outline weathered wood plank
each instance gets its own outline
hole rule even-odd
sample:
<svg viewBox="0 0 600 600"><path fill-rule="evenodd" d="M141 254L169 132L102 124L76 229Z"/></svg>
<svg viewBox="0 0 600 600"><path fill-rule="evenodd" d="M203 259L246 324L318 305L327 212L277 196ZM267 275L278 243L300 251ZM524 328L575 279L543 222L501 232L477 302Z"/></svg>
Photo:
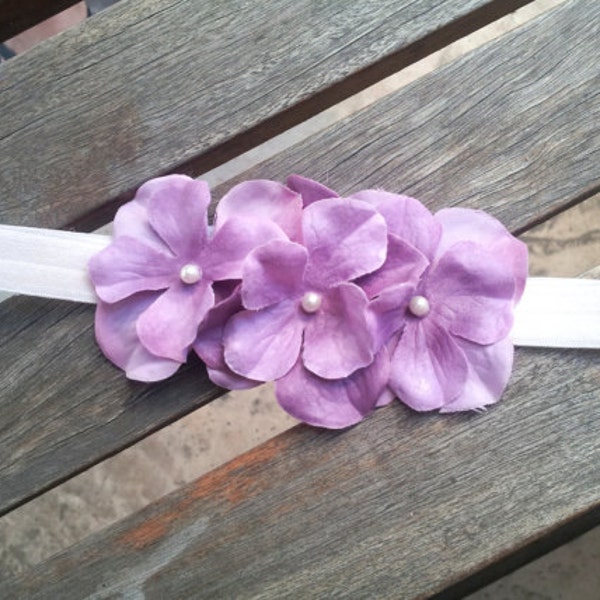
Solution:
<svg viewBox="0 0 600 600"><path fill-rule="evenodd" d="M381 111L374 109L331 129L313 143L298 145L280 159L262 166L255 174L278 177L282 171L300 170L321 178L341 189L364 184L399 189L408 181L408 191L420 194L433 208L451 200L495 212L514 230L578 200L582 191L598 185L597 158L600 146L597 73L590 65L589 57L597 52L599 11L587 6L584 12L567 8L506 38L380 103ZM126 382L117 371L103 361L94 345L91 332L92 308L39 300L13 299L0 306L0 358L4 383L0 398L0 510L4 512L192 410L219 393L195 372L182 373L177 380L148 388ZM444 103L471 114L453 123L461 130L468 126L471 135L451 144L438 133L446 121L439 113L439 90L445 90ZM521 139L524 122L532 139L523 140L532 156L541 157L526 164L514 144ZM480 81L490 97L481 98L469 90ZM542 66L562 52L563 58L550 72ZM521 73L520 84L500 86L492 82L515 79ZM531 123L545 123L544 134L532 129ZM488 143L493 147L485 161L482 152ZM446 138L456 139L447 122ZM395 162L389 167L383 158L390 154ZM480 153L483 164L467 157ZM362 141L362 149L352 145L352 139ZM69 416L66 423L55 418L60 414ZM403 133L407 122L411 125L411 135ZM511 67L519 56L518 72ZM502 106L514 107L504 115ZM402 137L400 151L394 142ZM59 447L61 460L55 459Z"/></svg>
<svg viewBox="0 0 600 600"><path fill-rule="evenodd" d="M102 357L93 339L93 306L64 302L48 302L41 299L18 297L0 304L0 325L2 380L0 408L0 491L2 512L30 497L88 467L92 456L110 456L140 437L147 435L221 395L223 391L210 383L201 364L197 361L168 381L157 385L149 385L128 381ZM35 347L44 348L44 353L37 354Z"/></svg>
<svg viewBox="0 0 600 600"><path fill-rule="evenodd" d="M2 66L0 77L2 116L0 123L0 222L53 227L65 226L114 199L121 199L145 180L183 164L188 172L197 173L262 141L491 20L525 4L529 0L393 0L350 3L340 0L318 3L307 0L276 0L267 5L239 0L217 3L198 3L175 0L150 0L122 3ZM97 225L104 213L79 226Z"/></svg>
<svg viewBox="0 0 600 600"><path fill-rule="evenodd" d="M107 457L130 444L129 439L147 435L220 395L224 392L210 383L199 361L177 374L173 380L156 385L146 385L126 380L102 358L93 337L93 307L64 302L47 302L42 299L19 297L0 304L0 338L4 342L1 359L3 386L0 408L0 490L3 512L9 507L89 466L89 458L103 446ZM24 351L27 346L32 349L37 346L44 347L44 354L30 360ZM3 349L16 347L21 348L21 355ZM188 372L193 367L193 376Z"/></svg>
<svg viewBox="0 0 600 600"><path fill-rule="evenodd" d="M585 57L600 55L600 6L580 8L577 1L536 20L529 25L490 44L417 81L325 131L243 173L235 181L260 177L283 179L292 171L321 181L342 194L372 186L411 195L423 201L432 210L452 205L483 207L518 233L600 190L600 73L597 63ZM224 194L224 186L215 193Z"/></svg>
<svg viewBox="0 0 600 600"><path fill-rule="evenodd" d="M80 0L0 0L0 41L4 41L77 3Z"/></svg>
<svg viewBox="0 0 600 600"><path fill-rule="evenodd" d="M20 580L5 583L3 590L11 597L43 598L124 597L280 598L297 597L404 598L427 597L508 555L577 516L600 507L600 433L598 352L539 350L518 350L512 383L503 401L485 414L453 416L417 415L397 405L382 409L362 424L341 434L299 426L237 459L39 567Z"/></svg>

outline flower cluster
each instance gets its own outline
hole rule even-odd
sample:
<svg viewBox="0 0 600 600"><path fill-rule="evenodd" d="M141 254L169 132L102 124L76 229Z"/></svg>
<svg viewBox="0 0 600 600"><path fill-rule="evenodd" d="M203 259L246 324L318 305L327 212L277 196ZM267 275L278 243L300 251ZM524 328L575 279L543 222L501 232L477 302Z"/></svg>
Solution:
<svg viewBox="0 0 600 600"><path fill-rule="evenodd" d="M220 200L212 226L208 221L209 189L204 182L174 174L146 182L115 217L113 243L90 261L90 275L99 299L96 316L96 338L105 355L132 379L151 382L172 376L193 349L205 363L211 380L224 388L239 389L274 380L277 399L286 412L307 423L330 428L348 427L396 397L415 410L449 412L482 408L499 400L511 373L513 348L508 336L512 323L512 312L523 291L527 274L527 249L487 213L454 207L432 214L416 199L378 190L364 190L343 198L317 182L293 174L284 185L264 180L241 182Z"/></svg>

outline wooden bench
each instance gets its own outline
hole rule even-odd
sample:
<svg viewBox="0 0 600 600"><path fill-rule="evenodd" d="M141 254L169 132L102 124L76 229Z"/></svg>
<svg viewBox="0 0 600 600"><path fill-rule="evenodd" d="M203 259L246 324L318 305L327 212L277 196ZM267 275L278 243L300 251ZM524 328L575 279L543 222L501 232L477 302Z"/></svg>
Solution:
<svg viewBox="0 0 600 600"><path fill-rule="evenodd" d="M484 415L417 415L395 404L342 434L298 426L2 586L1 598L216 597L459 597L600 522L600 384L597 351L518 349L511 384L502 402ZM88 230L105 223L143 181L166 172L185 172L196 176L527 2L428 0L361 3L272 0L268 7L247 2L201 3L166 0L125 1L77 27L0 66L0 223ZM600 90L596 57L600 54L600 7L574 0L477 50L265 162L239 177L282 179L293 171L321 180L340 192L375 186L414 195L433 209L451 205L483 208L518 234L600 190ZM102 357L93 339L93 307L16 296L0 305L0 512L5 513L221 395L196 361L166 382L148 386L129 382ZM11 2L0 0L0 24L7 23Z"/></svg>

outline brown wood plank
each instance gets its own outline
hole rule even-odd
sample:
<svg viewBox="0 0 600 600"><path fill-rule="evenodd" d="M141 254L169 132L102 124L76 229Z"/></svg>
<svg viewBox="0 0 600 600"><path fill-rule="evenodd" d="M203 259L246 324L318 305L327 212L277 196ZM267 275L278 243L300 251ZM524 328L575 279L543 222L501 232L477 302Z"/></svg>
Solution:
<svg viewBox="0 0 600 600"><path fill-rule="evenodd" d="M600 435L598 352L522 349L517 352L514 376L503 401L483 415L418 415L398 405L379 410L374 416L347 432L325 432L301 425L248 453L46 563L16 581L5 582L3 590L10 597L44 598L181 597L222 598L377 597L404 598L429 597L533 542L571 520L595 510L596 524L600 519Z"/></svg>
<svg viewBox="0 0 600 600"><path fill-rule="evenodd" d="M0 41L4 41L77 3L80 0L0 0Z"/></svg>
<svg viewBox="0 0 600 600"><path fill-rule="evenodd" d="M330 173L329 182L342 189L343 176L355 184L357 164L361 162L361 184L401 189L405 172L421 184L422 195L433 208L452 196L438 193L441 186L456 186L454 177L466 184L452 203L461 202L499 213L513 230L577 201L582 191L598 186L600 176L595 168L600 145L597 74L588 59L598 51L597 29L600 11L575 3L477 52L379 104L383 117L375 109L331 129L331 138L324 134L310 164L305 144L289 150L284 161L265 164L257 173L263 176L280 176L276 169L299 170L299 164L307 174ZM0 307L0 363L10 374L0 395L0 506L4 511L135 441L202 402L204 391L202 377L194 373L181 374L182 381L141 389L124 381L116 371L102 361L92 344L91 309L50 302L16 299ZM470 135L461 134L461 144L452 145L436 134L442 122L439 90L445 90L444 102L449 108L466 110L471 102ZM531 131L533 156L541 156L527 168L515 168L511 160L524 123L522 114L538 125L544 123L546 134ZM69 357L55 351L65 346L86 363L78 370L73 369ZM490 96L476 101L465 92L479 82ZM353 163L351 139L362 142L363 160ZM390 152L397 158L393 174L381 171ZM436 171L445 169L448 160L456 166L451 178L444 180ZM489 144L489 156L481 155L482 164L466 158ZM59 426L52 421L54 414L69 414L69 427ZM176 410L159 399L166 394L178 397ZM156 411L160 405L160 414L144 415L144 401ZM62 447L61 461L57 461L53 452L57 446ZM98 402L84 402L79 398L95 397L98 389ZM138 416L129 414L128 403L135 405ZM418 149L419 140L429 140L429 147ZM100 418L95 414L100 403L106 413ZM560 138L559 151L549 142ZM520 74L522 78L515 87L510 82ZM514 109L499 119L507 105ZM490 182L484 179L488 171L494 172ZM46 385L34 387L32 381L44 381ZM409 122L412 126L410 136L404 133ZM481 184L481 195L471 182ZM398 148L396 139L404 138Z"/></svg>
<svg viewBox="0 0 600 600"><path fill-rule="evenodd" d="M182 2L178 0L146 0L142 2L124 2L3 65L0 80L1 119L0 124L0 222L61 228L116 198L121 199L145 180L183 165L189 173L198 173L252 146L476 28L524 4L529 0L395 0L349 3L342 0L318 3L307 0L274 0L267 5L239 0L228 2ZM83 228L101 224L103 213L78 225Z"/></svg>

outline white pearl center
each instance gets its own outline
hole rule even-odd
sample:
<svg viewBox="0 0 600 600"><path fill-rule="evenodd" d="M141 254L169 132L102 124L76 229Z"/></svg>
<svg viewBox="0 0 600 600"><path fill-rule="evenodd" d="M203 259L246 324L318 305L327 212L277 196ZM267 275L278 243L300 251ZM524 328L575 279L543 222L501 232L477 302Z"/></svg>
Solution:
<svg viewBox="0 0 600 600"><path fill-rule="evenodd" d="M428 300L423 296L418 295L412 297L410 301L408 306L409 310L414 316L419 317L423 317L427 315L430 310L430 306Z"/></svg>
<svg viewBox="0 0 600 600"><path fill-rule="evenodd" d="M182 281L187 284L195 284L201 279L202 275L202 270L198 265L194 264L186 264L181 268L180 273L180 277Z"/></svg>
<svg viewBox="0 0 600 600"><path fill-rule="evenodd" d="M322 302L322 298L321 295L315 292L306 292L302 298L301 303L302 309L307 313L314 313L319 310Z"/></svg>

